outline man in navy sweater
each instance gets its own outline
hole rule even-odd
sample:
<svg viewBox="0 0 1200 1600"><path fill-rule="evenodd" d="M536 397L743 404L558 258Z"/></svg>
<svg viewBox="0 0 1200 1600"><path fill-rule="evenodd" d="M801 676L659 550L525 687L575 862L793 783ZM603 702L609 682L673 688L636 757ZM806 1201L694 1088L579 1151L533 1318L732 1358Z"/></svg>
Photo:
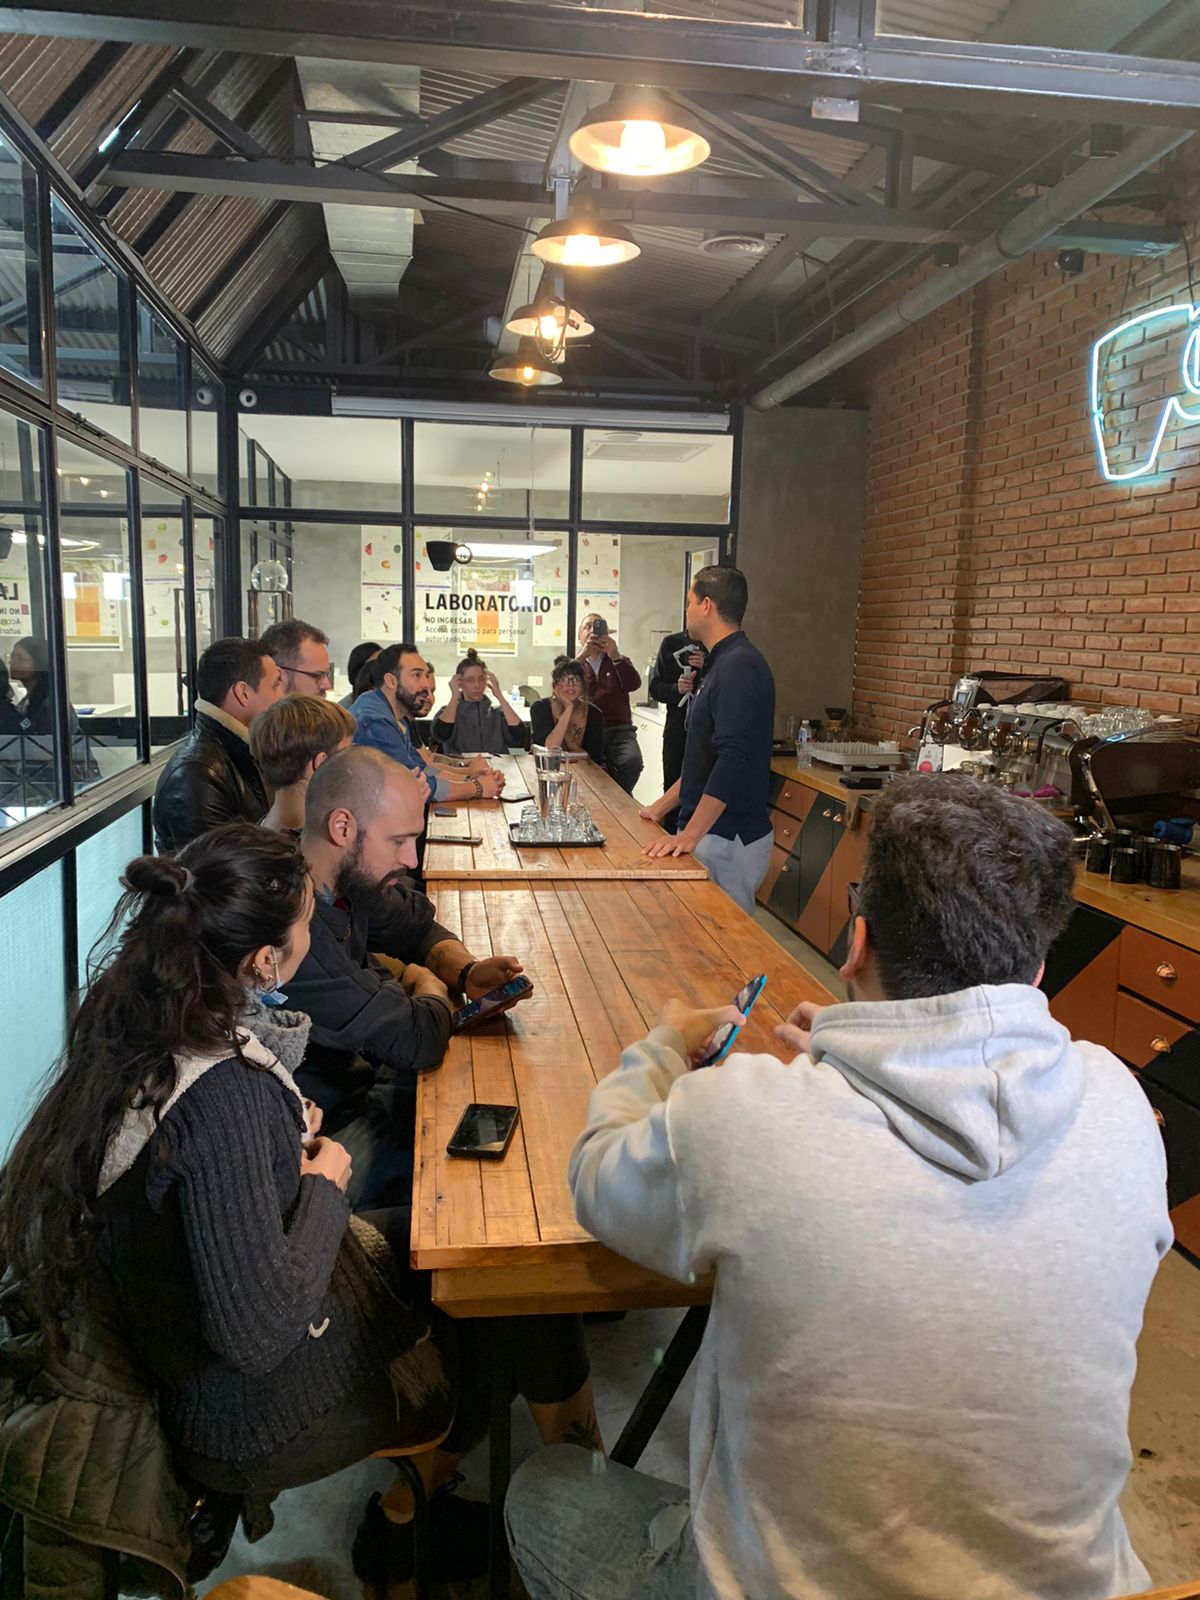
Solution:
<svg viewBox="0 0 1200 1600"><path fill-rule="evenodd" d="M706 648L708 657L689 714L682 776L660 799L640 812L644 818L659 823L679 806L678 832L647 845L642 853L652 857L695 853L716 883L747 913L753 913L756 890L768 870L773 835L767 807L774 720L775 691L771 669L740 628L749 596L744 575L732 567L708 566L695 575L687 597L686 622L688 636Z"/></svg>

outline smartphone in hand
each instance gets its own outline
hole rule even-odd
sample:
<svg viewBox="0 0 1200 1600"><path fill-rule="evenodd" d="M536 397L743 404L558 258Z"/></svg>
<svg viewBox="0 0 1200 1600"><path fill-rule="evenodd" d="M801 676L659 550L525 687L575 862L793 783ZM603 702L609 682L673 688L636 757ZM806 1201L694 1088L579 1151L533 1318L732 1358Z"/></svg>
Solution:
<svg viewBox="0 0 1200 1600"><path fill-rule="evenodd" d="M696 1064L698 1068L715 1064L726 1056L739 1032L741 1025L727 1022L721 1026L713 1036L703 1057ZM766 985L766 974L751 979L738 992L734 998L733 1004L745 1017Z"/></svg>

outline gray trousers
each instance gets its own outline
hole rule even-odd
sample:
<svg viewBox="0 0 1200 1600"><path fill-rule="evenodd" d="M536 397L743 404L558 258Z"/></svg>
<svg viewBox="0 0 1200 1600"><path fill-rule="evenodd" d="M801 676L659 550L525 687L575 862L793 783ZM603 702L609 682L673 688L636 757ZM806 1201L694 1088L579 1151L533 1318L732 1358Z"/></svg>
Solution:
<svg viewBox="0 0 1200 1600"><path fill-rule="evenodd" d="M705 835L693 852L706 868L711 879L749 915L754 913L756 890L766 875L770 862L773 835L769 830L763 837L750 844L744 844L739 837L730 840L711 834Z"/></svg>

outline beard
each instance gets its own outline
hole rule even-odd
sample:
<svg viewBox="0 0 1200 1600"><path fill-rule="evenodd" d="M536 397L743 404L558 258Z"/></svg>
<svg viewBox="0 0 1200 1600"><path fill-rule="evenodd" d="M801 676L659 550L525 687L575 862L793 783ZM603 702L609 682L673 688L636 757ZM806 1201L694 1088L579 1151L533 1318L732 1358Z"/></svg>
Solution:
<svg viewBox="0 0 1200 1600"><path fill-rule="evenodd" d="M363 839L361 834L347 852L338 870L334 884L336 894L358 910L372 911L385 895L397 886L406 875L403 869L388 874L382 879L377 879L365 871L363 864Z"/></svg>
<svg viewBox="0 0 1200 1600"><path fill-rule="evenodd" d="M403 713L412 718L422 718L428 714L432 705L432 693L427 690L420 690L413 693L397 688L396 693L397 703Z"/></svg>

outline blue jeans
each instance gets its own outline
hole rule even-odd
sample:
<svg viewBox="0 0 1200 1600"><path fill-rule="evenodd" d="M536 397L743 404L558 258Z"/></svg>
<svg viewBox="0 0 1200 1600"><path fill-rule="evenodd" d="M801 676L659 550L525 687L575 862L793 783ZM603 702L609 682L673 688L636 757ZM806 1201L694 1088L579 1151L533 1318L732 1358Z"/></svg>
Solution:
<svg viewBox="0 0 1200 1600"><path fill-rule="evenodd" d="M555 1445L542 1450L525 1462L513 1477L506 1504L509 1543L523 1582L532 1600L692 1600L697 1586L698 1558L691 1530L688 1490L620 1466L574 1445Z"/></svg>

